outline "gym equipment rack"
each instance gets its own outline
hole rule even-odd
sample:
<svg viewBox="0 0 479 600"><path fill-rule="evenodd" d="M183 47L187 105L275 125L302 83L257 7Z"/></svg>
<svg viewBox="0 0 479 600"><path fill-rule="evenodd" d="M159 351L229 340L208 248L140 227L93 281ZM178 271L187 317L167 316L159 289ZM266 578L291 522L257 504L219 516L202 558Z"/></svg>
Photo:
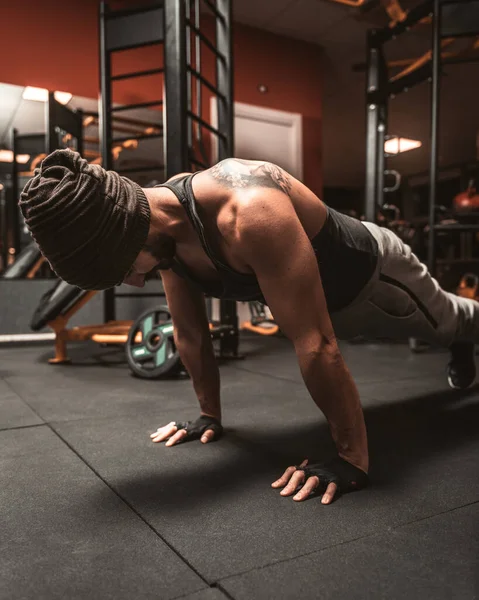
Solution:
<svg viewBox="0 0 479 600"><path fill-rule="evenodd" d="M162 124L150 124L160 130L156 136L163 139L164 164L142 169L163 170L164 181L179 173L209 167L203 130L216 137L217 161L233 156L233 134L232 13L231 0L211 0L202 3L215 21L216 41L210 40L201 27L200 0L163 0L163 2L140 8L112 11L104 1L100 6L100 148L104 169L113 170L112 146L120 139L113 137L113 119L118 112L143 108L162 107ZM163 89L158 89L158 97L152 101L126 105L113 104L113 82L147 76L153 74L163 75ZM112 75L112 57L114 53L153 45L163 48L158 54L158 68ZM238 355L238 323L235 301L220 300L220 325L229 327L229 334L221 337L220 352L221 357ZM207 121L203 114L202 91L204 86L217 97L217 128ZM216 67L216 86L206 78L202 68L201 51L202 45L215 55ZM124 295L112 289L104 292L104 323L115 321L116 300ZM129 136L125 139L143 139L142 136Z"/></svg>
<svg viewBox="0 0 479 600"><path fill-rule="evenodd" d="M435 276L437 266L436 247L436 236L438 232L479 231L479 225L459 224L452 226L436 224L436 198L438 171L438 151L439 101L442 65L478 61L478 55L464 56L460 54L442 57L441 48L455 38L479 34L479 0L428 0L422 4L409 11L405 19L392 26L368 31L367 41L366 120L367 125L366 146L366 186L365 216L368 221L376 222L378 207L382 207L384 200L384 144L386 139L388 116L388 100L401 93L426 80L431 83L430 137L431 145L429 176L429 214L428 267L431 273ZM403 75L390 78L384 54L384 44L407 32L414 26L429 19L432 23L431 46L431 54L417 61L415 68L406 69Z"/></svg>

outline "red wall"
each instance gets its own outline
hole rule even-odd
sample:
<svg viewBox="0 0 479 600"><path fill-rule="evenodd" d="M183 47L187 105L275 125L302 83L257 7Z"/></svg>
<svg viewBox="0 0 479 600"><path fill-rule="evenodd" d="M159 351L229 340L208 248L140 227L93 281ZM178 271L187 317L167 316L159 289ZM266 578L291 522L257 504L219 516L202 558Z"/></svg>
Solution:
<svg viewBox="0 0 479 600"><path fill-rule="evenodd" d="M0 82L22 85L29 85L70 92L79 96L98 97L98 0L43 0L39 3L28 0L15 0L15 2L0 2L0 21L3 25L0 40ZM321 52L319 47L241 25L235 23L234 44L234 68L235 101L303 114L303 133L304 181L317 193L322 193L321 66ZM114 100L125 103L152 100L157 96L159 77L118 83ZM159 66L162 51L149 48L119 54L113 69L118 72ZM214 65L211 53L206 50L203 54L208 78L213 79ZM119 7L139 2L124 0L113 5ZM265 95L257 90L259 84L267 85L268 91ZM212 31L212 24L207 22L206 29Z"/></svg>

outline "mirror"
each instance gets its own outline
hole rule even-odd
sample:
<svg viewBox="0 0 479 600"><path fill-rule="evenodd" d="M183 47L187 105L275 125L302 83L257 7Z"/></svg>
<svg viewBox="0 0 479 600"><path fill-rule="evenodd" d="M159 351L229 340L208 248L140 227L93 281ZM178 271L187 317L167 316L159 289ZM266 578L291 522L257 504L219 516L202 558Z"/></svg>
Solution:
<svg viewBox="0 0 479 600"><path fill-rule="evenodd" d="M98 116L98 100L59 92L50 93L46 90L0 83L0 276L31 279L55 277L46 263L38 265L33 252L25 257L32 242L18 207L19 194L47 153L57 148L71 148L78 151L90 162L101 164ZM162 112L151 108L138 108L114 113L113 118L112 168L145 188L164 181L162 125ZM24 265L18 259L22 259L22 252Z"/></svg>

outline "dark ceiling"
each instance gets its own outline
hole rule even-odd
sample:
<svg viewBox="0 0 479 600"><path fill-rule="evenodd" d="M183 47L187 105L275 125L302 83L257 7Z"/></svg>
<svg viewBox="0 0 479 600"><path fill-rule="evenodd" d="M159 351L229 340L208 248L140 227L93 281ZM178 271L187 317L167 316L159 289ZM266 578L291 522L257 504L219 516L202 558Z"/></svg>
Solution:
<svg viewBox="0 0 479 600"><path fill-rule="evenodd" d="M364 9L354 8L328 0L233 0L235 21L283 35L317 44L324 48L324 91L323 108L324 178L326 186L363 186L365 167L365 74L351 69L354 65L365 61L366 33L370 28L387 26L389 18L379 2L369 3ZM440 162L445 164L474 159L476 154L476 134L479 128L479 113L477 100L479 64L449 65L445 70L442 82L440 122ZM424 144L421 148L390 159L389 166L407 174L427 169L429 157L429 124L430 84L424 83L390 101L389 133L420 140ZM427 25L421 25L389 43L386 48L388 60L418 57L430 49L431 28ZM419 3L400 0L401 8L408 9Z"/></svg>

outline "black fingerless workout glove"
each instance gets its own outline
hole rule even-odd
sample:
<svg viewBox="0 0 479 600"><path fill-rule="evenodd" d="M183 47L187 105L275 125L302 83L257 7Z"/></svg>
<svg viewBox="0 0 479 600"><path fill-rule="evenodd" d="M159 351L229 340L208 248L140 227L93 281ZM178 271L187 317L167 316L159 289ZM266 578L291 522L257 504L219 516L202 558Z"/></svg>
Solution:
<svg viewBox="0 0 479 600"><path fill-rule="evenodd" d="M194 421L180 422L175 422L178 431L184 429L187 431L187 436L185 436L184 440L191 440L200 439L205 431L209 429L213 430L214 435L211 441L215 441L219 439L223 432L223 428L220 422L215 418L208 416L201 416Z"/></svg>
<svg viewBox="0 0 479 600"><path fill-rule="evenodd" d="M361 489L365 487L369 484L369 477L365 472L338 456L327 462L308 465L304 467L298 467L298 470L304 471L306 479L311 476L317 476L320 482L314 493L320 493L324 492L330 483L335 483L338 487L338 493L345 493Z"/></svg>

